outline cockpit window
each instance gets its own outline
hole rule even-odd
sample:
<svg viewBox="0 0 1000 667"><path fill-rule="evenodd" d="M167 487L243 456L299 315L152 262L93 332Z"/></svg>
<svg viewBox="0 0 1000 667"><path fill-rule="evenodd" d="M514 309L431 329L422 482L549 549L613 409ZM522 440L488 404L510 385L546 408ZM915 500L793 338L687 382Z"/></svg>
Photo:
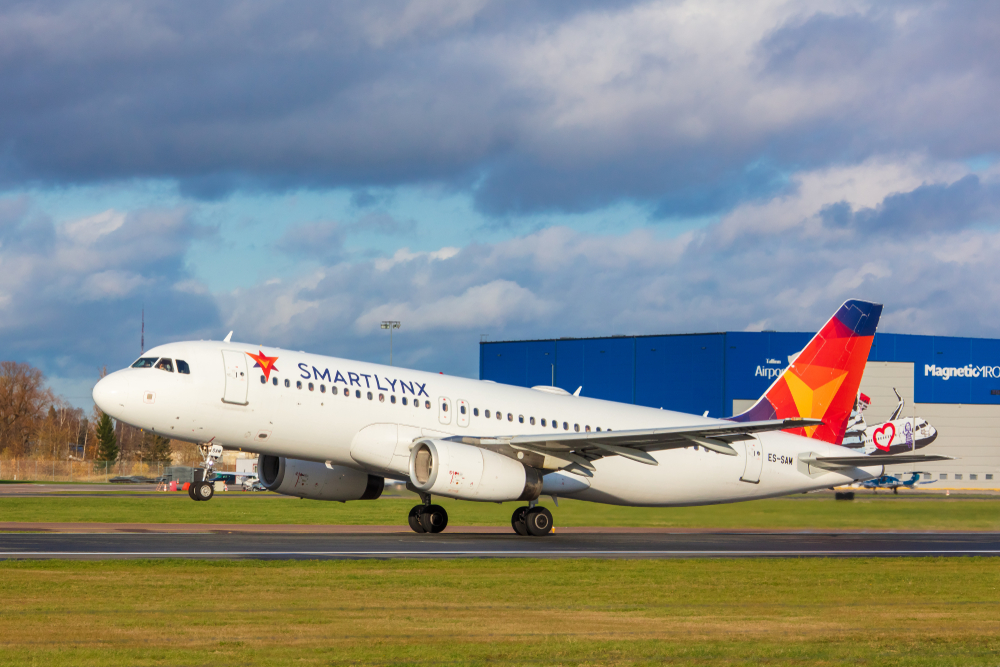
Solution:
<svg viewBox="0 0 1000 667"><path fill-rule="evenodd" d="M190 374L190 370L189 366L186 361L178 359L176 361L177 368L177 372L183 374Z"/></svg>
<svg viewBox="0 0 1000 667"><path fill-rule="evenodd" d="M147 357L145 358L141 358L132 364L132 368L152 368L157 359L156 357Z"/></svg>
<svg viewBox="0 0 1000 667"><path fill-rule="evenodd" d="M171 359L166 358L162 358L156 363L155 368L161 370L173 373L173 363Z"/></svg>

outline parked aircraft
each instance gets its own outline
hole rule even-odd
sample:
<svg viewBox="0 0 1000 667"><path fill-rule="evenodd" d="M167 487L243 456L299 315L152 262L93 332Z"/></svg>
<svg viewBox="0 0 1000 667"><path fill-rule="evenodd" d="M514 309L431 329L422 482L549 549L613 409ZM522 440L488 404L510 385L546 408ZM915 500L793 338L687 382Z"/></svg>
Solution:
<svg viewBox="0 0 1000 667"><path fill-rule="evenodd" d="M881 455L911 452L929 445L936 439L938 434L934 426L930 425L926 419L918 417L907 418L901 416L905 405L905 401L894 388L898 402L896 408L885 422L872 425L867 424L863 414L870 403L867 396L859 392L842 445L846 447L863 450L866 455Z"/></svg>
<svg viewBox="0 0 1000 667"><path fill-rule="evenodd" d="M913 472L910 479L902 480L898 477L891 475L884 474L874 479L864 481L861 485L865 488L875 491L879 489L891 489L894 494L898 494L898 488L913 488L919 484L931 484L936 480L920 481L920 475L928 473Z"/></svg>
<svg viewBox="0 0 1000 667"><path fill-rule="evenodd" d="M116 419L172 438L260 452L258 471L261 483L274 492L307 498L344 501L378 498L387 478L405 481L423 500L409 512L409 523L415 532L440 533L449 521L444 507L432 503L433 496L485 502L524 502L512 514L512 528L521 535L547 535L552 529L552 514L536 502L541 495L631 506L680 506L735 502L827 488L878 477L886 465L948 458L912 454L874 459L836 445L842 438L883 306L856 300L846 302L750 410L731 419L716 419L583 397L550 386L524 388L284 350L223 341L177 342L152 348L130 367L104 377L93 390L96 405ZM210 484L196 491L210 498ZM682 378L664 377L663 382L683 382Z"/></svg>

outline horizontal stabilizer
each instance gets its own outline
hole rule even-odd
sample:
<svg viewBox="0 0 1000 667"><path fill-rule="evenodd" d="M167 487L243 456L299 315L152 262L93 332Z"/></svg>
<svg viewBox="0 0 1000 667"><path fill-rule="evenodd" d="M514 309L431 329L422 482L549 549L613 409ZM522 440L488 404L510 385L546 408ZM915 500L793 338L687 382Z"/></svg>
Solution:
<svg viewBox="0 0 1000 667"><path fill-rule="evenodd" d="M901 454L899 455L869 456L865 455L840 457L819 456L807 458L803 457L802 462L814 467L826 469L861 468L867 467L922 463L937 461L954 460L953 457L929 454Z"/></svg>

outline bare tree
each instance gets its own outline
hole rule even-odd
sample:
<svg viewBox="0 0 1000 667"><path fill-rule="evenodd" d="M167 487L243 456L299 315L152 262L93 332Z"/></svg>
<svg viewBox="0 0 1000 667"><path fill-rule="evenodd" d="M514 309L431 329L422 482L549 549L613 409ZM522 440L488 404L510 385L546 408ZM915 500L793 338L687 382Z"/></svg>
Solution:
<svg viewBox="0 0 1000 667"><path fill-rule="evenodd" d="M27 364L3 360L0 364L0 453L15 456L28 455L33 434L38 424L45 416L47 409L53 406L56 400L52 392L45 385L45 379L41 371Z"/></svg>

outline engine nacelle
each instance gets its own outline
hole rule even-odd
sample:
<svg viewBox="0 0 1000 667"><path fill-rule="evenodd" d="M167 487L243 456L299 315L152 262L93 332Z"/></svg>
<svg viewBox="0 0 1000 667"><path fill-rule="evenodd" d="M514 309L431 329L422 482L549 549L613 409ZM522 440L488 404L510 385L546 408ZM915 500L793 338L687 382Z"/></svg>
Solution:
<svg viewBox="0 0 1000 667"><path fill-rule="evenodd" d="M384 488L384 478L341 466L329 466L319 463L261 454L258 463L258 474L261 484L267 489L281 494L310 499L336 501L359 500L369 500L379 498Z"/></svg>
<svg viewBox="0 0 1000 667"><path fill-rule="evenodd" d="M542 478L540 471L525 466L516 460L490 450L446 440L425 439L418 442L411 450L409 462L409 473L411 482L418 490L433 495L469 500L497 502L519 500L534 500L541 494Z"/></svg>

